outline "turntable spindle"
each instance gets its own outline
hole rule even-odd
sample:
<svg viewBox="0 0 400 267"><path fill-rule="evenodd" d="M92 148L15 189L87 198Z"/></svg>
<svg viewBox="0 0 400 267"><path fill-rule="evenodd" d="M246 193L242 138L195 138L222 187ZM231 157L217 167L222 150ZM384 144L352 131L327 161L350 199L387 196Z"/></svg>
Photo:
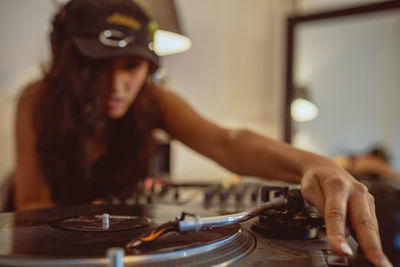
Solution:
<svg viewBox="0 0 400 267"><path fill-rule="evenodd" d="M108 213L106 213L102 215L102 225L103 229L108 230L110 226L109 224L109 220L110 216Z"/></svg>

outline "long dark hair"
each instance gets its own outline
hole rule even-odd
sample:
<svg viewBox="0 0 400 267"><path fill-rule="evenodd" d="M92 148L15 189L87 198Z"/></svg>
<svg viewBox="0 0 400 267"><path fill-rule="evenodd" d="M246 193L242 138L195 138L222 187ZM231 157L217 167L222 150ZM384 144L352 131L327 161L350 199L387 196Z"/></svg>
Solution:
<svg viewBox="0 0 400 267"><path fill-rule="evenodd" d="M53 60L45 74L39 99L36 106L35 127L37 134L37 150L43 174L50 187L53 202L64 204L70 204L86 202L96 198L122 194L127 188L131 188L141 179L147 176L155 146L151 130L159 125L158 113L150 90L148 81L144 84L133 104L122 118L113 120L107 118L106 111L106 101L112 82L112 72L109 60L97 60L89 59L80 54L71 41L64 33L65 10L61 10L55 18L53 25L54 29L52 35ZM103 137L105 142L106 152L96 164L92 162L96 141Z"/></svg>

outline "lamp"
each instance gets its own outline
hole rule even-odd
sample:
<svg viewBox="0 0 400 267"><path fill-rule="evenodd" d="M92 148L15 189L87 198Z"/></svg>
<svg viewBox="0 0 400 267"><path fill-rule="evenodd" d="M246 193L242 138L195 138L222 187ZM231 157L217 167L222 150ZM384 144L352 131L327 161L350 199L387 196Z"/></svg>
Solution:
<svg viewBox="0 0 400 267"><path fill-rule="evenodd" d="M190 49L191 45L191 40L187 36L183 35L179 23L175 5L173 0L135 0L135 2L143 8L149 16L157 22L160 28L156 30L154 38L154 44L153 48L156 54L160 56L164 56L169 55L180 53Z"/></svg>
<svg viewBox="0 0 400 267"><path fill-rule="evenodd" d="M293 120L301 122L309 121L315 119L318 115L318 108L311 100L308 91L305 87L295 87L294 94L294 99L291 104L291 116Z"/></svg>

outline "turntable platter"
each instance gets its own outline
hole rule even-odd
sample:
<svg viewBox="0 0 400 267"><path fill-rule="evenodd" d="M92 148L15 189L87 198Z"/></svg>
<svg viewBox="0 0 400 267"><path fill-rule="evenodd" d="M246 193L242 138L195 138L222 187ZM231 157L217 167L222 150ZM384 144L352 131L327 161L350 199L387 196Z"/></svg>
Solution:
<svg viewBox="0 0 400 267"><path fill-rule="evenodd" d="M144 233L166 221L172 220L182 212L184 208L169 205L127 206L97 205L85 205L87 206L64 207L0 214L0 266L108 266L108 260L105 256L108 248L115 247L123 248L132 239ZM125 252L124 262L125 266L155 266L159 265L184 266L212 265L230 262L243 256L250 252L255 246L255 238L250 232L241 229L239 225L234 225L201 232L179 235L170 233L150 243L139 247L133 251ZM105 230L98 225L101 214L109 214L110 219L109 228ZM202 209L191 209L190 211L202 217L211 216L216 214Z"/></svg>

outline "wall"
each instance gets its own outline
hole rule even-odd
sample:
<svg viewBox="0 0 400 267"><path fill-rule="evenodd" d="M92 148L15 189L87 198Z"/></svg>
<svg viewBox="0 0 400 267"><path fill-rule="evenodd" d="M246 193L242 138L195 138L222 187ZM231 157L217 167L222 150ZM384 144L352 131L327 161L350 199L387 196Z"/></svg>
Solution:
<svg viewBox="0 0 400 267"><path fill-rule="evenodd" d="M177 2L184 28L193 41L193 46L191 50L183 54L165 58L165 66L170 70L171 86L187 99L201 114L214 121L228 127L247 127L278 139L282 136L283 72L285 15L290 11L291 1L274 1L255 0L251 1L235 0L206 0L202 1L192 0L182 0ZM219 178L231 175L208 160L176 142L173 147L173 163L172 168L175 179L188 178L192 179Z"/></svg>

